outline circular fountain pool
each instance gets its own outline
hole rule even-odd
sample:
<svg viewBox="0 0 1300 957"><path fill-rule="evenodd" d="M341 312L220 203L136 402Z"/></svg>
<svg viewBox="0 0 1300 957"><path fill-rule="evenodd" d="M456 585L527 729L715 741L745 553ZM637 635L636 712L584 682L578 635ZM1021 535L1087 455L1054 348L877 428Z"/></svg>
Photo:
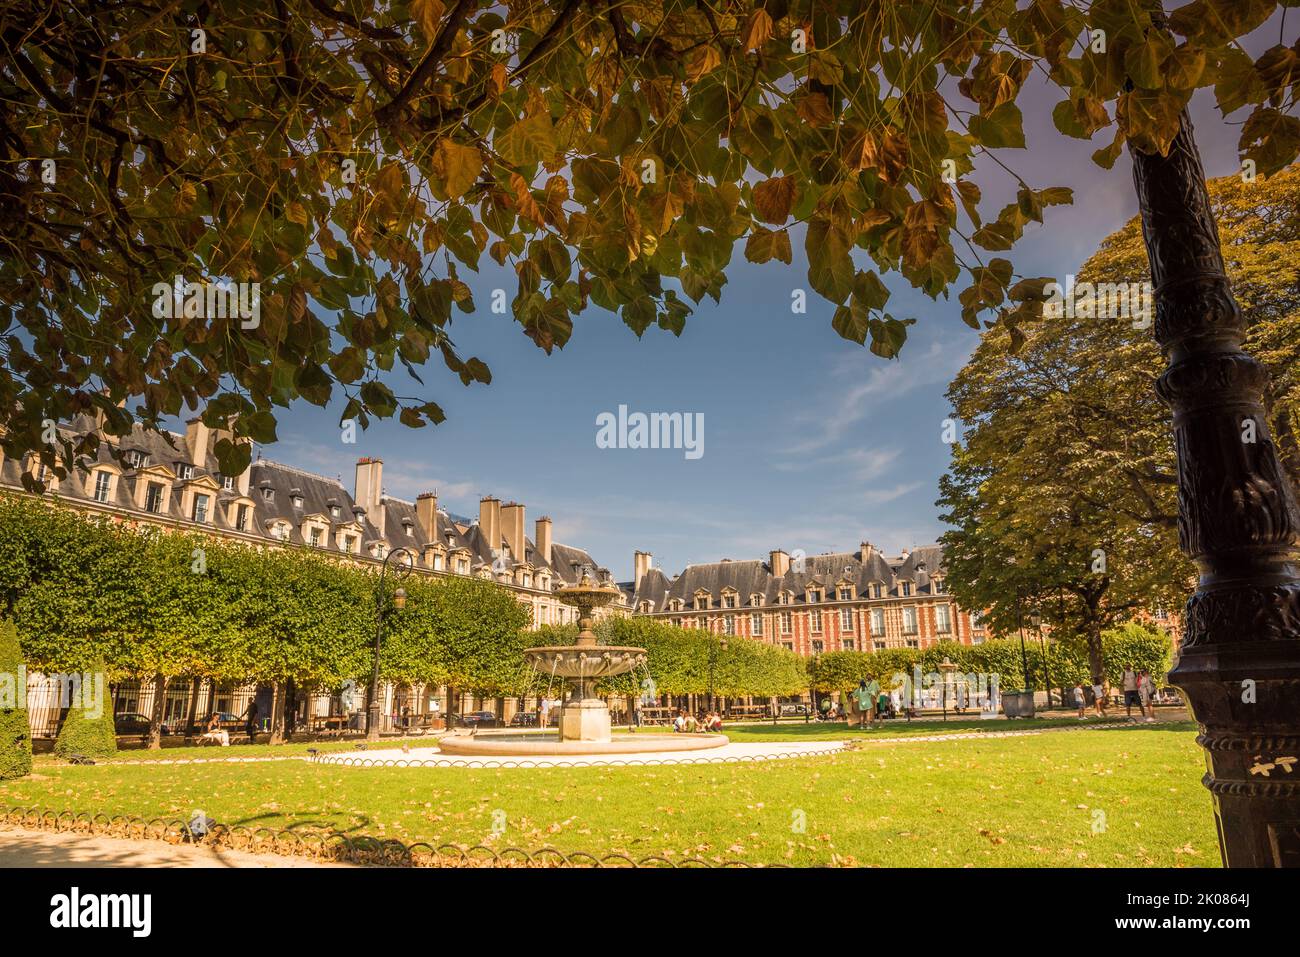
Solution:
<svg viewBox="0 0 1300 957"><path fill-rule="evenodd" d="M489 756L513 756L626 754L646 752L670 752L705 750L725 746L729 740L724 734L659 734L638 732L614 735L608 740L561 739L557 732L480 731L474 734L452 734L441 737L438 743L439 751L447 754Z"/></svg>

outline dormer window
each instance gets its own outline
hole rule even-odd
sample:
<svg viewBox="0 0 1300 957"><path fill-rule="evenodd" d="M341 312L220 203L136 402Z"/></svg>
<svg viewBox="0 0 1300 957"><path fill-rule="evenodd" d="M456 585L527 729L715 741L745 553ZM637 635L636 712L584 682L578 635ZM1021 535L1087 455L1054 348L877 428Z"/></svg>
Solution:
<svg viewBox="0 0 1300 957"><path fill-rule="evenodd" d="M329 514L333 519L337 519L341 517L341 510L340 506L336 504L332 504L329 508Z"/></svg>
<svg viewBox="0 0 1300 957"><path fill-rule="evenodd" d="M413 523L408 519L404 519L402 523L405 534L409 537L413 535Z"/></svg>
<svg viewBox="0 0 1300 957"><path fill-rule="evenodd" d="M357 536L353 535L346 535L343 541L343 550L349 554L357 554L359 551L359 541Z"/></svg>
<svg viewBox="0 0 1300 957"><path fill-rule="evenodd" d="M227 491L233 491L235 488L235 478L232 476L223 475L220 476L220 482L222 490Z"/></svg>
<svg viewBox="0 0 1300 957"><path fill-rule="evenodd" d="M273 487L268 486L264 486L260 489L263 500L268 503L273 503L275 499L275 491Z"/></svg>
<svg viewBox="0 0 1300 957"><path fill-rule="evenodd" d="M285 522L276 522L271 529L271 536L278 541L286 541L289 539L291 526Z"/></svg>
<svg viewBox="0 0 1300 957"><path fill-rule="evenodd" d="M882 584L877 582L871 585L871 597L874 599L880 599L882 596Z"/></svg>
<svg viewBox="0 0 1300 957"><path fill-rule="evenodd" d="M191 519L199 523L206 523L208 520L210 497L202 494L196 494L193 500Z"/></svg>
<svg viewBox="0 0 1300 957"><path fill-rule="evenodd" d="M293 489L290 493L290 500L291 506L295 509L302 509L304 502L304 497L298 489Z"/></svg>
<svg viewBox="0 0 1300 957"><path fill-rule="evenodd" d="M912 586L910 581L905 581L901 583L901 590L900 594L904 597L909 597L912 593Z"/></svg>
<svg viewBox="0 0 1300 957"><path fill-rule="evenodd" d="M521 585L526 588L532 586L532 577L530 573L524 572L521 577Z"/></svg>
<svg viewBox="0 0 1300 957"><path fill-rule="evenodd" d="M841 601L847 601L852 599L852 589L849 587L840 587L838 591L838 599Z"/></svg>
<svg viewBox="0 0 1300 957"><path fill-rule="evenodd" d="M807 593L807 601L810 603L819 603L822 599L822 592L818 589L810 589Z"/></svg>
<svg viewBox="0 0 1300 957"><path fill-rule="evenodd" d="M309 529L309 544L313 547L320 547L322 542L323 529L319 526L312 525Z"/></svg>
<svg viewBox="0 0 1300 957"><path fill-rule="evenodd" d="M176 465L176 470L177 478L182 481L186 481L191 480L194 476L194 466L188 463L178 462Z"/></svg>
<svg viewBox="0 0 1300 957"><path fill-rule="evenodd" d="M149 461L149 454L141 450L131 449L126 452L124 458L129 467L139 469L146 467Z"/></svg>

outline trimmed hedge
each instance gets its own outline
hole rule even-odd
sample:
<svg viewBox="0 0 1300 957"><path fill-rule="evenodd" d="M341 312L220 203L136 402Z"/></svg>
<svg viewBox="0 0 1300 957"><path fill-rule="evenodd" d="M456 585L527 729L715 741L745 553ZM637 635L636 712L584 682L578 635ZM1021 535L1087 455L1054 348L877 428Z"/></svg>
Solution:
<svg viewBox="0 0 1300 957"><path fill-rule="evenodd" d="M23 661L16 627L11 619L6 618L0 624L0 780L22 777L30 773L32 765L31 738L23 684L20 678ZM12 703L14 707L3 707Z"/></svg>
<svg viewBox="0 0 1300 957"><path fill-rule="evenodd" d="M73 701L58 735L54 749L55 754L66 759L78 754L94 758L111 757L117 753L116 736L112 706L103 661L97 663L91 674L99 679L93 684L88 682L82 686L83 700ZM93 695L99 698L98 702L84 700Z"/></svg>

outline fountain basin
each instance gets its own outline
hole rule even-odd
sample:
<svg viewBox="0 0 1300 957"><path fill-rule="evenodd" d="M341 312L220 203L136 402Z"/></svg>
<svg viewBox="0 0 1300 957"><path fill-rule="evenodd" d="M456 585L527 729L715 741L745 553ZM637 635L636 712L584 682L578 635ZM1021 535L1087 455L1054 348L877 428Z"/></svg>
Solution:
<svg viewBox="0 0 1300 957"><path fill-rule="evenodd" d="M544 675L553 675L570 679L596 679L625 673L647 663L646 649L626 646L582 645L559 645L528 648L523 653L530 667Z"/></svg>
<svg viewBox="0 0 1300 957"><path fill-rule="evenodd" d="M530 733L485 731L470 735L448 735L441 738L438 744L439 751L447 754L507 757L522 757L548 755L597 755L708 750L726 745L729 740L724 734L654 734L632 733L613 736L607 741L568 739L562 740L555 732L538 732Z"/></svg>

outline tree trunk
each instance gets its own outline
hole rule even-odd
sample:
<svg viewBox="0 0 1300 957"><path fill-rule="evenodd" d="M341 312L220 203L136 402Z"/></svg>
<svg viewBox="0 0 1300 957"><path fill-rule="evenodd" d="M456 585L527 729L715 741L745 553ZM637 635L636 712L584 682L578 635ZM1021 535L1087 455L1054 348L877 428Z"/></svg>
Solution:
<svg viewBox="0 0 1300 957"><path fill-rule="evenodd" d="M187 709L184 736L186 744L190 743L193 738L193 730L197 720L197 713L199 697L202 689L202 677L196 676L192 678L190 698Z"/></svg>
<svg viewBox="0 0 1300 957"><path fill-rule="evenodd" d="M168 680L163 674L159 673L154 676L154 694L147 746L148 750L161 750L161 728L165 711L166 695Z"/></svg>
<svg viewBox="0 0 1300 957"><path fill-rule="evenodd" d="M1090 673L1093 684L1103 684L1105 679L1105 673L1101 630L1101 618L1095 603L1085 603L1084 608L1083 628L1088 656Z"/></svg>
<svg viewBox="0 0 1300 957"><path fill-rule="evenodd" d="M284 726L285 682L276 682L272 683L272 698L270 710L270 744L276 745L285 743Z"/></svg>
<svg viewBox="0 0 1300 957"><path fill-rule="evenodd" d="M451 730L455 724L455 717L457 705L457 695L456 690L448 684L447 689L447 703L445 723L446 730Z"/></svg>
<svg viewBox="0 0 1300 957"><path fill-rule="evenodd" d="M1263 366L1242 351L1243 321L1225 274L1218 235L1190 120L1184 111L1181 130L1165 157L1133 151L1133 170L1155 295L1154 335L1170 363L1156 385L1159 396L1171 407L1178 467L1180 547L1198 566L1199 584L1186 606L1186 622L1179 660L1169 679L1185 693L1201 730L1197 740L1206 751L1208 772L1204 780L1213 797L1223 863L1231 867L1300 866L1300 777L1275 761L1300 755L1300 583L1295 562L1300 513L1269 433L1263 400L1269 389Z"/></svg>

